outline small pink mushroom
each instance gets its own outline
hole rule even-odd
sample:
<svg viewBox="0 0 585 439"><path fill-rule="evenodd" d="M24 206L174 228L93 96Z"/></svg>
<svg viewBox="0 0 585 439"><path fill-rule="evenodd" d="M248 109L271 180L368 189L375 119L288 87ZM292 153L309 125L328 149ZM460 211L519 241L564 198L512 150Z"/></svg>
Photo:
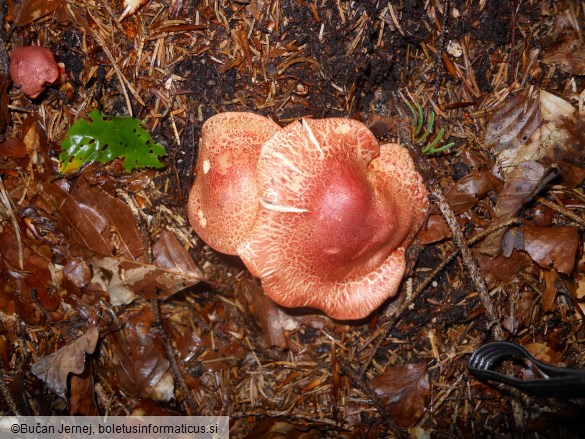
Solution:
<svg viewBox="0 0 585 439"><path fill-rule="evenodd" d="M256 194L256 165L262 144L272 136L280 127L271 120L256 114L240 112L219 113L205 122L203 126L195 181L189 194L188 211L190 223L198 235L211 247L226 254L236 254L238 245L249 232L256 217L259 206Z"/></svg>
<svg viewBox="0 0 585 439"><path fill-rule="evenodd" d="M320 309L335 319L359 319L367 316L388 298L396 294L405 271L405 251L423 222L428 204L426 189L406 150L398 144L387 144L380 147L372 133L360 122L348 119L335 118L295 122L276 132L262 147L256 171L260 209L252 228L236 250L252 273L261 279L265 293L279 304L288 307L311 307Z"/></svg>
<svg viewBox="0 0 585 439"><path fill-rule="evenodd" d="M9 69L10 75L15 86L20 87L23 93L31 98L35 98L43 92L45 86L55 83L59 78L60 70L51 51L45 48L37 46L16 47L12 52Z"/></svg>

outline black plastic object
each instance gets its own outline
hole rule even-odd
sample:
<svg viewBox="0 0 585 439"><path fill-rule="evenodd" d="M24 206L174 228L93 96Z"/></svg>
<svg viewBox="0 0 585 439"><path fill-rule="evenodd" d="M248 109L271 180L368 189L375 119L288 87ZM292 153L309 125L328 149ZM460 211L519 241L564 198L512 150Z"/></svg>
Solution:
<svg viewBox="0 0 585 439"><path fill-rule="evenodd" d="M478 378L506 384L533 396L542 397L573 398L585 397L585 369L575 369L551 366L537 360L531 353L521 346L510 342L492 342L482 346L473 353L468 363L468 371ZM532 372L537 372L541 377L537 379L525 380L514 378L491 370L502 361L511 359L529 361Z"/></svg>

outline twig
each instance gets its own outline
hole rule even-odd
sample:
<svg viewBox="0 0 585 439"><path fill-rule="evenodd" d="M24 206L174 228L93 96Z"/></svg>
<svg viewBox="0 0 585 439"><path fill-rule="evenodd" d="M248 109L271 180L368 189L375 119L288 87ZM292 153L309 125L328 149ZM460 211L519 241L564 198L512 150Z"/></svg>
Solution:
<svg viewBox="0 0 585 439"><path fill-rule="evenodd" d="M478 264L465 241L463 233L451 208L448 203L441 187L434 175L434 171L430 166L427 158L423 157L419 149L414 145L409 142L406 143L414 157L414 162L423 176L429 189L434 202L438 206L452 233L455 242L461 253L465 267L469 270L469 274L478 292L479 298L485 310L493 330L495 340L504 340L504 332L502 328L495 308L491 300L486 282L482 275Z"/></svg>
<svg viewBox="0 0 585 439"><path fill-rule="evenodd" d="M245 419L249 417L268 418L274 419L275 418L283 419L294 422L297 421L301 421L304 425L308 424L317 428L322 427L329 429L343 429L343 426L340 427L336 422L327 418L321 417L318 418L301 414L296 414L275 410L267 410L265 411L254 411L236 412L230 414L230 419Z"/></svg>
<svg viewBox="0 0 585 439"><path fill-rule="evenodd" d="M562 206L556 204L545 199L541 197L537 199L537 202L547 207L548 207L556 212L561 214L574 221L581 225L583 227L585 227L585 219L579 216Z"/></svg>
<svg viewBox="0 0 585 439"><path fill-rule="evenodd" d="M166 357L170 364L171 372L175 381L179 386L184 396L184 399L187 405L191 415L196 415L199 411L195 403L179 369L168 335L163 328L160 310L160 301L153 301L153 325L157 328L162 340L163 345L165 349Z"/></svg>
<svg viewBox="0 0 585 439"><path fill-rule="evenodd" d="M10 409L13 415L17 416L21 416L21 413L9 390L7 385L5 381L5 377L3 369L4 369L4 365L2 360L0 357L0 393L4 399L7 405Z"/></svg>
<svg viewBox="0 0 585 439"><path fill-rule="evenodd" d="M378 337L376 344L364 362L360 370L359 375L363 378L373 359L392 330L405 312L432 281L459 253L459 248L455 247L447 257L428 275L420 282L415 290L409 294L399 306L395 309L389 308L383 316L383 322L386 326L384 331L380 337ZM492 225L491 227L473 236L464 243L468 246L472 246L486 237L500 230L519 223L519 218L513 218L501 223Z"/></svg>

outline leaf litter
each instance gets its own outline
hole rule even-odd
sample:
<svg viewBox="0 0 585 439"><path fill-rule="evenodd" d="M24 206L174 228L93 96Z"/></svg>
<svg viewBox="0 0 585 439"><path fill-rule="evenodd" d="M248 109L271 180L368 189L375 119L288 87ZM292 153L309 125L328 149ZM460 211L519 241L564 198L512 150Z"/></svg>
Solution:
<svg viewBox="0 0 585 439"><path fill-rule="evenodd" d="M436 207L409 258L409 273L398 297L362 322L336 322L307 310L283 310L269 302L238 260L219 255L202 244L190 229L183 211L202 122L219 111L251 111L270 116L283 125L300 117L352 116L364 121L382 140L407 139L411 117L398 90L420 104L452 149L423 159L431 165L467 243L473 250L506 338L544 354L544 361L577 367L585 363L582 346L585 266L582 253L583 165L582 29L585 12L573 2L487 2L439 1L417 6L369 2L263 2L108 2L21 2L0 13L5 29L14 25L0 49L0 65L24 40L49 46L65 66L66 79L33 102L8 85L6 73L0 69L0 176L7 193L0 206L1 317L0 356L11 399L5 405L11 412L49 413L57 407L76 414L230 414L232 434L244 437L396 436L407 428L416 435L443 434L460 437L530 434L546 437L580 437L565 420L573 413L551 401L530 402L476 381L465 372L469 352L494 338L486 311L453 243L452 231ZM87 119L94 108L114 116L134 115L166 150L165 169L126 171L123 160L90 164L58 178L60 149L75 121ZM30 390L40 383L31 371L31 354L47 391L49 402ZM86 334L101 333L98 349L93 353Z"/></svg>

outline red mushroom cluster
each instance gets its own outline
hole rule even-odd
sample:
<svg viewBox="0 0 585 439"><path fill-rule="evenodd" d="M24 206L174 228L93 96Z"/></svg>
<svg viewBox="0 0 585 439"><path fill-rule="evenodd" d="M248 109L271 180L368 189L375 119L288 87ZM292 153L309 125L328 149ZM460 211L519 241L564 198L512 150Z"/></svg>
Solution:
<svg viewBox="0 0 585 439"><path fill-rule="evenodd" d="M366 126L355 120L339 118L317 120L303 119L281 128L269 119L249 113L221 113L208 120L203 127L196 179L190 193L188 211L191 224L200 237L213 248L224 253L239 255L253 275L261 279L265 293L279 304L288 307L311 307L319 309L336 319L359 319L367 316L388 298L396 294L405 271L405 251L423 222L428 204L426 189L406 150L398 144L380 145Z"/></svg>

